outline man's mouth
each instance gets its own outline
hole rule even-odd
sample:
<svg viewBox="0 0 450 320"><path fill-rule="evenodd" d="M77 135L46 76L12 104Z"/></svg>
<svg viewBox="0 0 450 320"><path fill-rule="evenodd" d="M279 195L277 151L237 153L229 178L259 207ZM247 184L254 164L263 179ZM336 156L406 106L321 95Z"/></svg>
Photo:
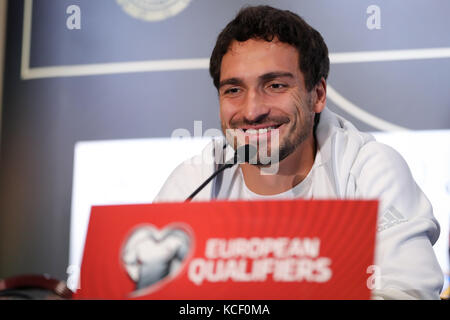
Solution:
<svg viewBox="0 0 450 320"><path fill-rule="evenodd" d="M271 133L272 130L276 130L280 128L283 124L274 124L266 125L268 124L264 124L260 125L244 127L238 129L243 131L245 135L263 135L269 133Z"/></svg>

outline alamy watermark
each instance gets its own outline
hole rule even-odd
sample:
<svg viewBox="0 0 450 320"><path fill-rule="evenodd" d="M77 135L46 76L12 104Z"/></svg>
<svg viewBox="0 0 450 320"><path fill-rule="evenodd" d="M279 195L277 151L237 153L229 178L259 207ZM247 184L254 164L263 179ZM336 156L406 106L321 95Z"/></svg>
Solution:
<svg viewBox="0 0 450 320"><path fill-rule="evenodd" d="M366 21L366 25L369 30L381 29L381 10L379 6L375 5L371 5L367 7L366 12L369 15Z"/></svg>
<svg viewBox="0 0 450 320"><path fill-rule="evenodd" d="M248 144L254 147L256 154L252 155L245 162L239 159L245 159L245 155L238 155L238 163L247 162L251 164L260 166L260 171L262 175L272 175L277 173L279 168L280 152L280 143L279 130L275 128L265 128L257 130L229 129L225 129L225 137L223 137L223 133L220 129L213 128L207 129L203 134L203 125L202 121L194 121L193 136L188 129L182 128L175 129L172 133L171 138L175 139L186 138L200 138L204 137L219 138L214 140L211 152L206 152L202 153L201 157L195 157L186 161L190 161L194 164L223 164L231 159L235 153L231 154L226 152L226 145L230 146L239 152L244 152L243 146Z"/></svg>
<svg viewBox="0 0 450 320"><path fill-rule="evenodd" d="M370 275L366 282L367 288L371 290L377 290L381 289L381 269L379 266L375 265L371 265L366 269L366 273L370 274Z"/></svg>
<svg viewBox="0 0 450 320"><path fill-rule="evenodd" d="M67 29L72 30L77 30L81 29L81 10L79 6L77 5L71 5L67 7L66 12L69 15L66 20L66 25Z"/></svg>

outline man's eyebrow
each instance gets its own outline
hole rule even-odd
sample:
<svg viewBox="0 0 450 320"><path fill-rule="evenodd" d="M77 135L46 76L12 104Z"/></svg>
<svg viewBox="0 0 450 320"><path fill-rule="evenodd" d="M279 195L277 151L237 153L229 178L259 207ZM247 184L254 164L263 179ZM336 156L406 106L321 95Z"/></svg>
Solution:
<svg viewBox="0 0 450 320"><path fill-rule="evenodd" d="M219 89L220 88L226 85L242 85L243 83L243 81L241 79L237 78L231 78L227 79L220 81L219 85Z"/></svg>
<svg viewBox="0 0 450 320"><path fill-rule="evenodd" d="M273 79L285 77L294 78L294 76L292 73L288 72L270 72L259 76L260 81L264 81L262 82L273 80Z"/></svg>
<svg viewBox="0 0 450 320"><path fill-rule="evenodd" d="M294 78L293 74L289 72L276 71L274 72L270 72L262 75L258 77L261 82L264 82L279 78L285 77ZM219 89L224 86L227 85L242 85L244 84L243 80L239 78L234 77L232 78L225 79L219 82Z"/></svg>

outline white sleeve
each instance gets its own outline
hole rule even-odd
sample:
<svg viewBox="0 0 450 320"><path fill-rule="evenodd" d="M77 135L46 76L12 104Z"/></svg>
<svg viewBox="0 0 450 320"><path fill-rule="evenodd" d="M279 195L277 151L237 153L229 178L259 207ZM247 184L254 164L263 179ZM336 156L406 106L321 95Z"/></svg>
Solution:
<svg viewBox="0 0 450 320"><path fill-rule="evenodd" d="M380 279L373 292L374 298L383 299L439 299L439 295L443 285L443 274L436 257L432 246L438 239L440 230L439 225L433 214L431 204L414 180L407 164L398 152L387 146L377 142L370 142L362 148L352 170L356 185L356 196L360 198L373 199L379 199L379 211L375 263L379 268Z"/></svg>
<svg viewBox="0 0 450 320"><path fill-rule="evenodd" d="M193 171L191 166L185 162L183 162L172 172L165 182L163 186L153 201L153 203L162 202L182 202L195 190L190 182L192 179Z"/></svg>

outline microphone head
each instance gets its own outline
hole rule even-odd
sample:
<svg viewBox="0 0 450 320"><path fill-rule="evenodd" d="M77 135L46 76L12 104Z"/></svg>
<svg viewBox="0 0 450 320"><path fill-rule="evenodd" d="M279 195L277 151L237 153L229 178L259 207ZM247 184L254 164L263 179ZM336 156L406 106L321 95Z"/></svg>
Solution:
<svg viewBox="0 0 450 320"><path fill-rule="evenodd" d="M254 145L248 144L247 144L237 148L235 155L235 163L252 163L252 162L256 163L255 158L257 153L257 149Z"/></svg>

